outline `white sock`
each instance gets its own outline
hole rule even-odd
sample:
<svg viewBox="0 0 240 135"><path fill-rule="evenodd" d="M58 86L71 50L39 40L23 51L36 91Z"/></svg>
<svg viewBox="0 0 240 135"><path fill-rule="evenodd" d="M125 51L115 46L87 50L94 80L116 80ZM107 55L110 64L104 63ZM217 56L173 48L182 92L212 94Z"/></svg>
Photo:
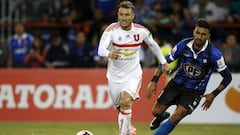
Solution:
<svg viewBox="0 0 240 135"><path fill-rule="evenodd" d="M127 135L129 131L129 127L131 127L131 119L132 111L131 109L125 110L120 109L120 111L118 115L118 119L119 129L120 134L118 135Z"/></svg>

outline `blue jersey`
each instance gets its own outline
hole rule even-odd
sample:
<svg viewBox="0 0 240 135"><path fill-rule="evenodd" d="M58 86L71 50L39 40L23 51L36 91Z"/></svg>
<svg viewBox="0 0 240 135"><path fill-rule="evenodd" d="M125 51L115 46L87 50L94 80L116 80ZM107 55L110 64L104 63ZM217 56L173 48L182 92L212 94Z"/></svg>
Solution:
<svg viewBox="0 0 240 135"><path fill-rule="evenodd" d="M177 68L175 76L173 78L174 81L179 84L182 84L187 88L199 90L205 90L211 75L214 71L219 71L217 72L223 71L226 67L223 57L220 51L216 48L208 41L207 40L204 46L200 51L196 52L194 51L193 46L193 40L194 39L190 38L189 39L185 39L177 43L177 44L166 58L168 62L171 62L177 59L179 59L179 64Z"/></svg>
<svg viewBox="0 0 240 135"><path fill-rule="evenodd" d="M12 56L13 64L18 67L24 65L24 59L28 52L28 51L31 47L33 43L33 38L30 34L24 33L22 37L20 38L17 37L17 35L12 36L10 39L8 47L8 51L12 53Z"/></svg>

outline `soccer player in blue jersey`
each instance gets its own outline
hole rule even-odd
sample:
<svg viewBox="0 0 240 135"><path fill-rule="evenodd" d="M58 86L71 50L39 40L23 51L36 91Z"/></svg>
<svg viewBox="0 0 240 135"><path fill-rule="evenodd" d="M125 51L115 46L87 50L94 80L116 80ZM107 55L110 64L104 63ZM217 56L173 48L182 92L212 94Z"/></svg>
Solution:
<svg viewBox="0 0 240 135"><path fill-rule="evenodd" d="M21 23L17 23L15 26L15 34L11 37L10 38L8 45L8 60L7 64L9 68L13 68L11 67L17 68L24 67L26 66L24 62L24 60L28 52L32 46L34 38L32 35L26 32L25 33L25 28L23 24Z"/></svg>
<svg viewBox="0 0 240 135"><path fill-rule="evenodd" d="M228 68L225 64L224 59L220 51L211 44L210 40L210 26L207 20L203 18L199 18L195 27L193 34L193 38L185 39L179 42L175 46L166 58L169 63L179 58L179 64L177 68L176 73L172 80L166 86L161 94L158 98L153 108L152 112L155 117L151 123L149 127L153 130L158 128L154 134L155 135L166 135L170 133L184 117L192 113L198 105L202 97L206 98L203 104L202 103L203 110L208 110L216 96L228 86L232 79L231 73ZM221 82L217 88L208 94L204 94L211 75L215 71L219 72L223 78ZM147 98L151 98L152 94L156 93L156 84L161 73L160 65L156 70L154 74L153 78L148 85L147 90ZM172 105L176 105L177 106L173 114L169 118L169 113L165 111ZM167 118L167 120L160 126L160 123Z"/></svg>

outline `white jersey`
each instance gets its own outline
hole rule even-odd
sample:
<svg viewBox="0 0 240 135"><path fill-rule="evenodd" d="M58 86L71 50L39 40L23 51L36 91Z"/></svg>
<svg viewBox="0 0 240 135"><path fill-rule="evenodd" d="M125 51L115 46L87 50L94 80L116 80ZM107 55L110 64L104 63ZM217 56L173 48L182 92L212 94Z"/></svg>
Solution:
<svg viewBox="0 0 240 135"><path fill-rule="evenodd" d="M110 51L119 49L121 53L119 58L117 60L109 59L108 64L107 74L107 78L114 82L118 82L120 83L126 81L130 76L130 78L135 77L141 77L142 75L142 71L140 63L140 48L143 42L144 42L150 47L154 54L155 54L162 64L166 63L166 61L157 43L153 40L152 35L147 28L146 28L139 24L133 23L132 24L131 30L127 31L121 29L120 24L118 22L110 24L107 28L106 28L101 37L98 50L98 54L101 56L108 57Z"/></svg>

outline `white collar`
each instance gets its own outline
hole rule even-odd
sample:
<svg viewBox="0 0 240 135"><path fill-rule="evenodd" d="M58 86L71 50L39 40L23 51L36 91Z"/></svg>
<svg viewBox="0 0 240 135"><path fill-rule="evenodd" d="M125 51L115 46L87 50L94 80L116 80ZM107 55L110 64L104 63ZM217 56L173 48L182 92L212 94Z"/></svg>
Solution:
<svg viewBox="0 0 240 135"><path fill-rule="evenodd" d="M206 50L207 47L209 42L210 41L206 40L205 44L201 50L196 53L195 52L193 49L193 46L194 40L193 40L189 42L188 41L187 45L193 53L195 55L193 55L196 60L198 54L203 51Z"/></svg>
<svg viewBox="0 0 240 135"><path fill-rule="evenodd" d="M25 39L27 37L27 33L23 33L23 35L19 38L17 34L14 35L14 38L19 39Z"/></svg>

